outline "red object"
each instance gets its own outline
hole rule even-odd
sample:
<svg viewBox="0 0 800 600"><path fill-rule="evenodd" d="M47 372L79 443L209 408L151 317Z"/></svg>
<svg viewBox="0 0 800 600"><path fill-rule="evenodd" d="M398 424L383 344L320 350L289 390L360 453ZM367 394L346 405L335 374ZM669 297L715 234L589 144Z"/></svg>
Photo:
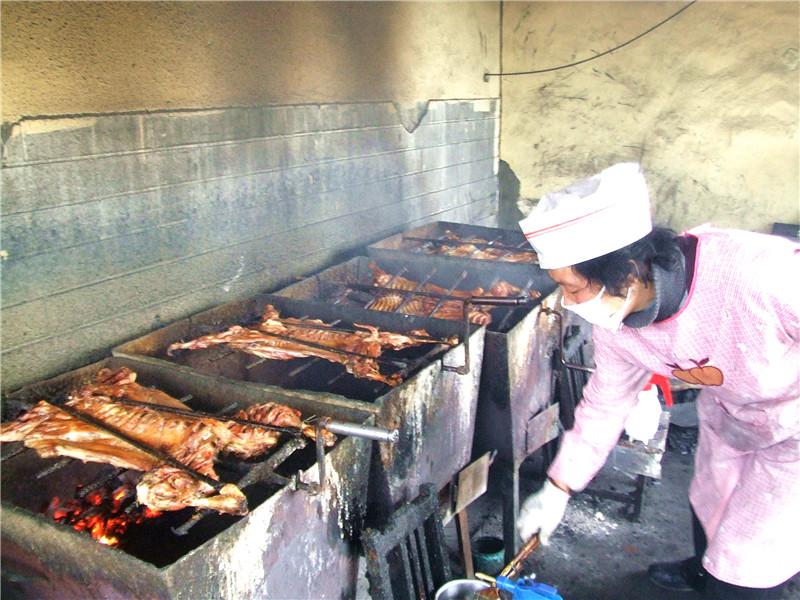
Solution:
<svg viewBox="0 0 800 600"><path fill-rule="evenodd" d="M669 381L665 376L657 374L653 374L644 389L649 389L652 385L656 385L660 389L665 400L666 407L673 407L673 399L670 386Z"/></svg>

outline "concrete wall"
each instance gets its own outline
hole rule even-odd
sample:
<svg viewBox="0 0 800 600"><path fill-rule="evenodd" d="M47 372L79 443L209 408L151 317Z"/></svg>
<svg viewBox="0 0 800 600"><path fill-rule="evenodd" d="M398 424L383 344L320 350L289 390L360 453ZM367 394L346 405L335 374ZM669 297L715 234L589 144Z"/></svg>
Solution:
<svg viewBox="0 0 800 600"><path fill-rule="evenodd" d="M392 100L410 102L447 98L497 97L498 82L483 83L483 72L498 68L500 3L322 2L2 2L3 122L12 122L23 116L131 111L147 109L220 107L294 103Z"/></svg>
<svg viewBox="0 0 800 600"><path fill-rule="evenodd" d="M697 2L673 20L621 50L579 66L542 74L503 78L501 155L519 179L525 210L542 194L622 160L641 160L647 172L656 221L679 230L705 222L766 232L773 222L800 222L798 155L799 33L798 2ZM512 2L503 4L503 72L522 71L563 65L605 51L639 34L685 5L677 2Z"/></svg>
<svg viewBox="0 0 800 600"><path fill-rule="evenodd" d="M2 354L2 387L6 391L104 357L114 345L211 306L270 289L343 259L368 243L408 227L437 219L494 224L497 210L497 158L499 102L481 74L498 63L499 5L471 4L77 3L2 3L4 132L2 182Z"/></svg>

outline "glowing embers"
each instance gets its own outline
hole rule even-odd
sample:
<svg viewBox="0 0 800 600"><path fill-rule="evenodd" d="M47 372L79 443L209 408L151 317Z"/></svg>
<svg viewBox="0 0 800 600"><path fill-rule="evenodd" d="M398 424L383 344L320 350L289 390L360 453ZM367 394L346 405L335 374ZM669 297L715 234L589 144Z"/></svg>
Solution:
<svg viewBox="0 0 800 600"><path fill-rule="evenodd" d="M62 501L58 496L53 497L46 509L46 514L55 521L70 526L77 531L86 532L100 543L111 546L119 546L129 528L140 524L148 519L160 516L161 512L149 508L135 502L136 493L135 486L128 483L123 483L117 487L107 486L82 495L79 488L73 499Z"/></svg>

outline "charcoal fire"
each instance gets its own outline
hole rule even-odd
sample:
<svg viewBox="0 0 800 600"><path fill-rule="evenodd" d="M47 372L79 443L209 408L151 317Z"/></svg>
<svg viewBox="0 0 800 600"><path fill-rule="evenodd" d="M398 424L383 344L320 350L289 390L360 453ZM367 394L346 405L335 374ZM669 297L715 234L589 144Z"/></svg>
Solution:
<svg viewBox="0 0 800 600"><path fill-rule="evenodd" d="M80 532L86 532L99 543L111 546L118 546L129 528L143 523L146 519L159 517L162 513L134 502L136 492L134 487L127 482L115 487L104 487L82 496L77 493L73 499L63 501L57 496L52 498L45 512L56 522L68 525Z"/></svg>
<svg viewBox="0 0 800 600"><path fill-rule="evenodd" d="M170 345L166 352L171 355L180 350L198 350L221 344L265 359L286 360L297 358L315 357L343 365L347 371L356 377L378 381L390 386L397 386L402 380L402 374L398 372L387 375L380 371L381 356L385 349L400 350L421 344L456 343L456 340L438 340L431 338L425 330L415 330L405 334L383 331L371 325L355 323L353 330L336 329L332 324L315 319L282 318L274 306L267 304L260 321L251 328L235 325L220 333L202 336L187 342L177 342Z"/></svg>
<svg viewBox="0 0 800 600"><path fill-rule="evenodd" d="M247 514L246 497L235 484L221 483L214 469L214 461L221 452L248 459L261 454L278 444L278 433L261 427L245 425L232 420L195 415L180 401L156 390L149 390L135 383L136 373L124 367L114 371L102 368L92 381L72 391L62 408L43 400L17 419L0 425L0 442L20 441L43 457L65 456L145 472L136 487L137 501L154 510L172 511L188 507L203 508L236 515ZM285 406L266 402L238 412L233 417L267 425L292 427L313 439L316 430L302 422L300 411ZM136 406L122 403L119 398L132 398ZM170 410L180 409L178 413L158 411L159 404ZM334 443L332 437L324 439L327 445Z"/></svg>

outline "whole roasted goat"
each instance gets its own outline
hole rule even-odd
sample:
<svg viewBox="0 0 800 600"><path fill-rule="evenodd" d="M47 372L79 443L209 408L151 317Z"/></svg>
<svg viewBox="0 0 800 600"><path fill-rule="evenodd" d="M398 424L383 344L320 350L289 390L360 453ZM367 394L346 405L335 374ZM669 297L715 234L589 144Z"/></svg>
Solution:
<svg viewBox="0 0 800 600"><path fill-rule="evenodd" d="M388 292L381 292L375 300L368 305L369 309L386 312L398 311L407 314L451 320L459 320L463 318L463 302L456 299L448 299ZM373 285L406 291L417 291L446 296L454 296L460 298L480 297L485 296L500 297L523 296L523 290L506 281L500 281L487 290L479 286L471 290L448 290L439 286L427 283L423 284L397 275L392 275L384 271L373 261L369 265L373 275ZM487 325L491 323L490 306L469 305L468 318L470 322L480 325ZM533 299L538 298L541 294L534 289L526 293Z"/></svg>
<svg viewBox="0 0 800 600"><path fill-rule="evenodd" d="M276 308L268 304L265 308L260 322L249 328L236 325L220 333L202 336L190 341L174 343L167 348L168 355L180 350L199 350L220 344L267 359L280 360L309 357L316 357L341 364L354 376L379 381L393 387L402 381L402 376L398 373L387 375L382 374L377 360L386 348L398 350L426 343L447 343L454 344L457 340L437 340L432 338L423 330L415 330L405 334L383 331L367 324L355 324L356 330L340 330L318 319L281 318Z"/></svg>
<svg viewBox="0 0 800 600"><path fill-rule="evenodd" d="M136 384L136 373L126 367L115 370L101 369L92 381L71 392L65 404L152 448L168 454L184 465L214 480L220 480L214 469L214 460L220 452L243 458L258 456L278 444L279 432L226 420L161 412L156 409L158 405L189 410L183 403L163 392ZM177 510L187 507L204 508L232 514L247 514L247 499L235 484L226 484L215 490L213 486L195 477L188 471L165 464L153 455L130 444L111 433L77 418L46 401L41 401L15 421L0 424L0 442L21 441L44 458L64 456L145 472L137 486L137 501L155 510ZM251 406L236 413L234 417L271 425L298 428L305 435L315 438L315 428L302 423L300 411L279 404L266 403ZM118 397L154 405L153 409L114 402ZM326 432L325 445L333 445L334 437Z"/></svg>

